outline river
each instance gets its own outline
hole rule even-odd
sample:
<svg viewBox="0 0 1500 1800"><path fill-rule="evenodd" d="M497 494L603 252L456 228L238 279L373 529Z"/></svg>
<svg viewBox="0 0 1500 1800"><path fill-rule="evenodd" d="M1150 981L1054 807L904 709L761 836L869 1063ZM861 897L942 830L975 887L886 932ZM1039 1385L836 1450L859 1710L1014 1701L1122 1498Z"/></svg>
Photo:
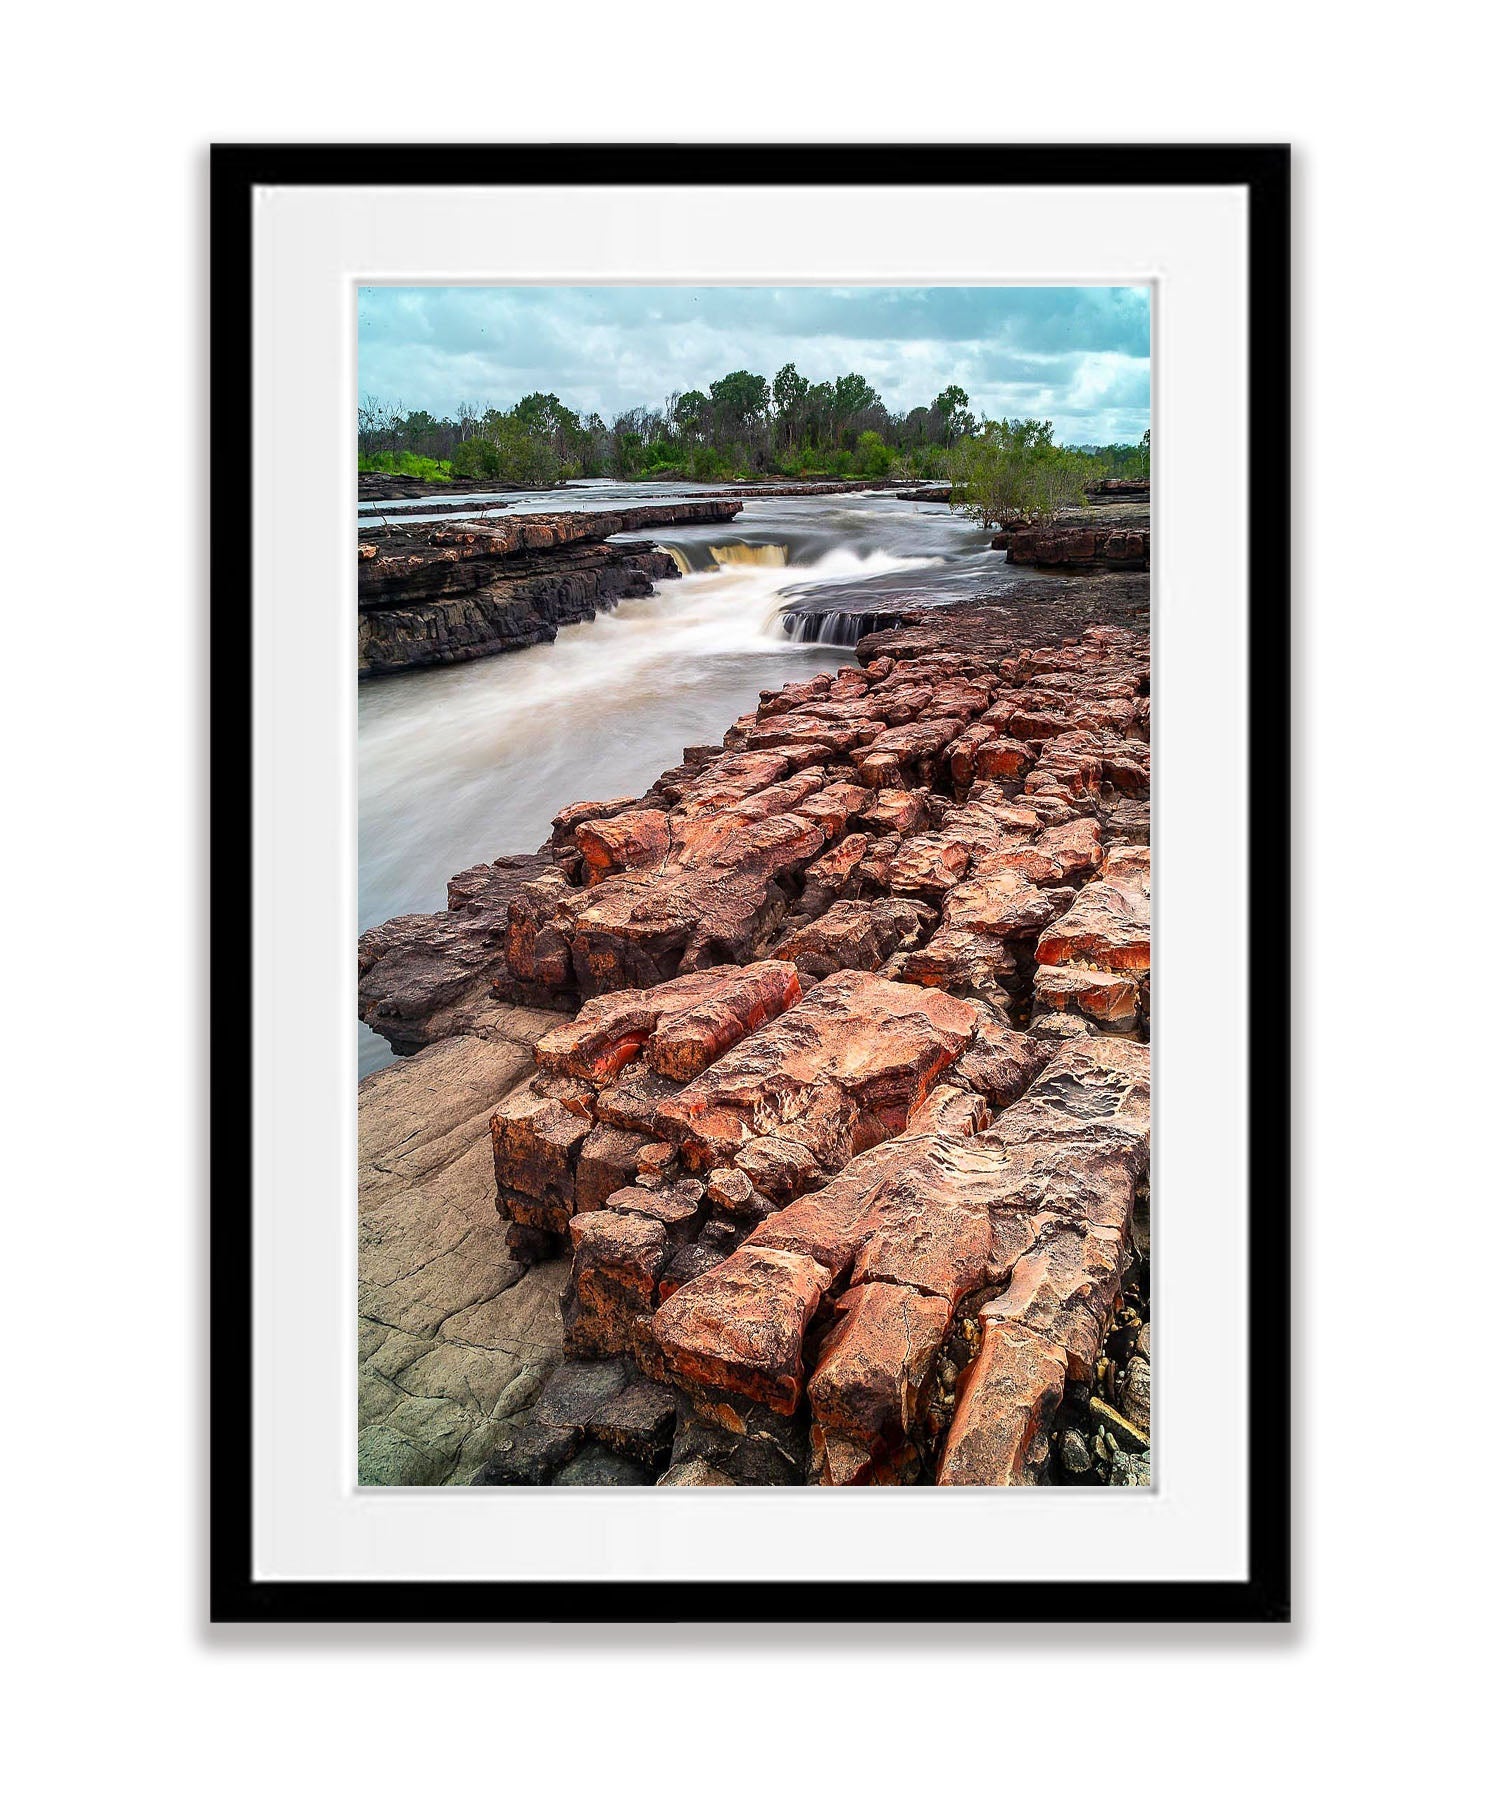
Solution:
<svg viewBox="0 0 1500 1800"><path fill-rule="evenodd" d="M746 500L741 515L728 525L681 526L656 539L686 572L652 594L560 632L555 642L450 668L419 671L362 683L359 696L359 929L399 913L442 909L449 875L478 862L535 849L549 836L552 817L571 801L641 793L692 744L718 742L733 719L754 706L761 691L852 660L856 610L993 592L1029 577L988 550L989 534L940 506L876 494ZM503 496L509 509L541 511L643 504L716 492L691 484L587 483L553 493ZM360 1075L393 1059L383 1039L359 1025Z"/></svg>

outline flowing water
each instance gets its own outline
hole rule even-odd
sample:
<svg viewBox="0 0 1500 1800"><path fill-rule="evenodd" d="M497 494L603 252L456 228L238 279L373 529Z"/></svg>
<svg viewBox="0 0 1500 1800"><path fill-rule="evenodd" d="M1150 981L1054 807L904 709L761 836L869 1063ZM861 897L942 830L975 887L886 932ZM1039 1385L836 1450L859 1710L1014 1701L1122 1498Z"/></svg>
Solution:
<svg viewBox="0 0 1500 1800"><path fill-rule="evenodd" d="M685 573L652 594L560 632L555 642L450 668L419 671L362 684L359 697L360 930L399 913L442 909L449 875L478 862L535 849L549 836L553 815L572 801L640 794L691 745L718 742L733 719L754 706L760 692L851 660L859 612L996 590L1021 576L987 548L988 534L937 506L873 495L751 500L730 524L677 527L658 540ZM631 503L714 492L709 488L598 484L560 494L506 497L526 510ZM392 1060L384 1041L360 1025L360 1073Z"/></svg>

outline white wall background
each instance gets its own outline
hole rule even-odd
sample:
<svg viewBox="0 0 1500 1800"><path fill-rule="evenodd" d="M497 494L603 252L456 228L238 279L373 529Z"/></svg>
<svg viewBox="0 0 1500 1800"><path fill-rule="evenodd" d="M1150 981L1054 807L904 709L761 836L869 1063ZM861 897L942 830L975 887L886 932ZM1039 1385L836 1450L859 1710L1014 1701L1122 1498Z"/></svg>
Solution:
<svg viewBox="0 0 1500 1800"><path fill-rule="evenodd" d="M60 1795L129 1783L163 1795L645 1789L1138 1787L1157 1795L1437 1791L1481 1769L1496 1568L1485 1516L1494 1495L1493 1164L1483 1162L1494 1109L1494 818L1495 377L1488 70L1470 10L1442 1L1385 25L1341 7L1267 1L1246 14L1175 3L1014 9L620 6L313 9L269 0L251 10L83 5L11 26L6 141L7 771L23 849L5 889L12 1056L6 1254L8 1608L24 1791ZM208 140L212 139L1292 139L1297 149L1299 968L1297 1625L1287 1630L869 1629L550 1631L214 1631L202 1625L203 927L205 151Z"/></svg>

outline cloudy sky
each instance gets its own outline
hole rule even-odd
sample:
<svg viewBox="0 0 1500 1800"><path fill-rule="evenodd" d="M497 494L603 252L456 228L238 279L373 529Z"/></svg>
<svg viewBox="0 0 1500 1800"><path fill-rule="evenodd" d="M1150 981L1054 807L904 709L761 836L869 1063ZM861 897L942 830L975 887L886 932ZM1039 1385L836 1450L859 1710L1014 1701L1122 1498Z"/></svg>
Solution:
<svg viewBox="0 0 1500 1800"><path fill-rule="evenodd" d="M623 287L369 287L359 293L360 395L451 416L463 401L506 408L531 390L553 392L582 415L662 403L668 393L700 388L741 367L770 377L789 360L812 382L858 370L870 380L892 411L908 411L957 381L978 413L1052 418L1060 443L1136 441L1149 423L1149 291L1135 288L709 288Z"/></svg>

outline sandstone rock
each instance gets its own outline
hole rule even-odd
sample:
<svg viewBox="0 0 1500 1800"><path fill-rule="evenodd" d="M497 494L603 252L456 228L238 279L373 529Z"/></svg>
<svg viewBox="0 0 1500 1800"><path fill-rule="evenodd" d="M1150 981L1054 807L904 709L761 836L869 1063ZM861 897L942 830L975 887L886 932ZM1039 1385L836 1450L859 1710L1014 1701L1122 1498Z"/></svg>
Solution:
<svg viewBox="0 0 1500 1800"><path fill-rule="evenodd" d="M1037 1471L1032 1451L1046 1445L1051 1416L1062 1394L1066 1360L1058 1348L1021 1326L993 1318L985 1320L979 1353L970 1369L949 1433L937 1479L940 1485L1034 1485Z"/></svg>
<svg viewBox="0 0 1500 1800"><path fill-rule="evenodd" d="M782 1415L793 1413L800 1398L802 1377L801 1342L807 1325L832 1277L811 1258L744 1246L715 1269L676 1291L655 1316L653 1330L667 1369L675 1380L700 1388L719 1389L760 1402Z"/></svg>
<svg viewBox="0 0 1500 1800"><path fill-rule="evenodd" d="M572 1273L563 1300L564 1342L570 1356L611 1358L632 1349L636 1331L649 1318L655 1301L657 1278L670 1258L666 1229L659 1221L610 1211L600 1211L575 1216L569 1228L573 1259Z"/></svg>
<svg viewBox="0 0 1500 1800"><path fill-rule="evenodd" d="M978 1023L973 1009L942 994L920 991L866 974L846 971L820 984L805 1000L722 1058L658 1111L659 1122L681 1138L686 1158L701 1168L729 1161L773 1119L778 1137L803 1144L824 1168L837 1167L850 1154L903 1128L911 1106L921 1099L937 1074L967 1048Z"/></svg>
<svg viewBox="0 0 1500 1800"><path fill-rule="evenodd" d="M779 1481L1046 1480L1055 1399L1070 1375L1080 1386L1064 1422L1081 1421L1099 1356L1124 1371L1108 1390L1126 1424L1149 1422L1148 1368L1114 1320L1123 1285L1147 1274L1135 1206L1149 1151L1149 1011L1149 850L1149 651L1140 639L1107 626L1019 648L982 634L959 606L934 623L881 634L895 653L769 693L714 746L692 748L639 799L589 802L558 814L544 867L505 877L503 964L482 1000L505 1023L497 989L579 1013L533 1032L535 1074L487 1095L509 1283L522 1284L511 1255L544 1256L563 1241L573 1262L563 1307L569 1356L628 1360L656 1422L620 1420L613 1444L659 1467L668 1402L677 1410L670 1485ZM543 1368L484 1361L480 1345L438 1342L371 1317L360 1372L369 1463L431 1479L500 1456L500 1435L538 1419ZM464 948L412 929L434 958L433 987L477 981ZM454 878L449 903L479 909L503 877L488 864ZM573 1449L540 1477L576 1486L596 1463ZM454 1414L463 1382L480 1418L472 1431ZM485 953L493 970L501 939L490 905ZM1099 575L1096 593L1127 593L1128 578ZM1142 1455L1112 1434L1105 1458ZM500 1305L505 1288L458 1314ZM442 1223L456 1245L467 1222Z"/></svg>
<svg viewBox="0 0 1500 1800"><path fill-rule="evenodd" d="M1102 863L1098 879L1085 885L1069 910L1041 936L1036 950L1039 964L1087 963L1102 969L1132 972L1150 971L1150 850L1144 847L1124 846L1112 850Z"/></svg>
<svg viewBox="0 0 1500 1800"><path fill-rule="evenodd" d="M558 1301L567 1267L554 1262L526 1271L508 1255L503 1224L495 1215L488 1117L496 1099L529 1061L533 1015L515 1014L519 1039L452 1037L367 1078L360 1088L359 1158L360 1480L372 1483L466 1482L526 1390L555 1366L563 1353Z"/></svg>
<svg viewBox="0 0 1500 1800"><path fill-rule="evenodd" d="M918 1397L949 1322L950 1311L945 1301L891 1283L879 1281L851 1288L836 1306L836 1321L807 1390L814 1421L813 1445L822 1458L823 1480L846 1481L865 1471L881 1448L895 1449L916 1420ZM855 1452L840 1461L835 1439Z"/></svg>

